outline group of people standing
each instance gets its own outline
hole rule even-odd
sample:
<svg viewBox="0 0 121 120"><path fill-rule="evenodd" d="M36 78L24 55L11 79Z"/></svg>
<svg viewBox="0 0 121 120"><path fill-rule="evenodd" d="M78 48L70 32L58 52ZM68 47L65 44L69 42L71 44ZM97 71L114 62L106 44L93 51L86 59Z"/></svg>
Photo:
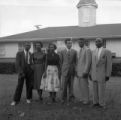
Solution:
<svg viewBox="0 0 121 120"><path fill-rule="evenodd" d="M37 51L32 54L29 52L30 48L30 43L26 42L24 46L24 51L20 52L17 53L16 58L16 65L18 72L18 82L14 96L13 101L11 104L13 106L20 102L21 95L24 82L25 79L26 83L26 88L27 104L31 103L32 97L32 90L35 89L37 90L39 96L39 100L43 101L42 93L43 91L47 91L50 93L50 97L52 102L56 102L56 93L61 90L61 98L62 104L73 101L75 99L73 87L75 78L76 77L79 83L80 93L81 96L80 101L84 104L88 104L89 102L89 79L92 81L93 85L93 106L95 107L99 107L104 108L105 106L105 95L106 81L108 81L110 77L111 73L112 65L112 59L111 52L105 48L103 46L103 39L101 38L96 38L95 42L96 48L94 51L91 51L89 47L86 44L85 39L81 38L77 40L80 48L79 51L72 49L72 40L70 39L66 39L65 42L66 48L63 50L56 53L55 51L57 47L56 46L55 44L51 43L48 46L48 48L47 53L42 52L42 49L43 45L41 42L37 42L35 46L36 46L36 50Z"/></svg>

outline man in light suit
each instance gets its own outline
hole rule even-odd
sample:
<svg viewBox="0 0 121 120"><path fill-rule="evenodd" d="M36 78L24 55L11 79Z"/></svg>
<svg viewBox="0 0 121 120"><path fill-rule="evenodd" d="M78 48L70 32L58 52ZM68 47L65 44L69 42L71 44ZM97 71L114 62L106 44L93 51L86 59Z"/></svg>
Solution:
<svg viewBox="0 0 121 120"><path fill-rule="evenodd" d="M93 104L94 108L96 106L103 108L105 108L105 93L106 83L109 79L111 75L112 67L112 59L111 52L108 50L104 48L103 47L103 39L101 38L96 38L95 43L97 48L92 52L92 57L91 72L91 78L93 82Z"/></svg>
<svg viewBox="0 0 121 120"><path fill-rule="evenodd" d="M72 48L72 40L70 39L66 39L65 41L66 49L65 49L61 51L60 52L59 54L61 62L61 67L62 65L61 70L61 77L62 83L61 81L62 85L62 103L65 103L67 99L67 88L69 91L69 101L72 101L74 99L73 90L73 86L75 73L76 61L77 61L76 58L77 54L75 50L73 49Z"/></svg>
<svg viewBox="0 0 121 120"><path fill-rule="evenodd" d="M82 104L88 104L89 102L89 87L88 78L90 70L91 64L91 50L87 47L85 45L85 40L82 38L81 37L78 41L80 48L80 50L78 54L77 71L77 75L79 82L81 97L80 101L84 103Z"/></svg>
<svg viewBox="0 0 121 120"><path fill-rule="evenodd" d="M24 45L24 50L20 52L17 53L16 58L16 66L18 74L18 82L15 92L13 100L14 101L10 104L13 106L20 102L20 100L22 92L24 81L26 82L26 90L27 102L28 104L31 103L32 95L32 86L33 76L33 72L31 68L32 59L31 58L31 53L29 52L30 48L31 47L29 42L26 42Z"/></svg>

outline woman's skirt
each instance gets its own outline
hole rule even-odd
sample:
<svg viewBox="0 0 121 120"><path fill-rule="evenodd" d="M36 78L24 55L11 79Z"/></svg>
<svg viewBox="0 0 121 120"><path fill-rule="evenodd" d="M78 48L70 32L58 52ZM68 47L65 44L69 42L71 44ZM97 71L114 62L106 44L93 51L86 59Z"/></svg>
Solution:
<svg viewBox="0 0 121 120"><path fill-rule="evenodd" d="M60 89L60 81L58 75L58 70L57 66L53 65L48 65L47 67L46 74L45 72L46 76L43 76L41 82L40 89L42 89L46 91L53 92L58 92Z"/></svg>
<svg viewBox="0 0 121 120"><path fill-rule="evenodd" d="M34 64L34 69L33 67L34 73L34 78L33 89L40 89L40 86L42 77L44 70L43 64Z"/></svg>

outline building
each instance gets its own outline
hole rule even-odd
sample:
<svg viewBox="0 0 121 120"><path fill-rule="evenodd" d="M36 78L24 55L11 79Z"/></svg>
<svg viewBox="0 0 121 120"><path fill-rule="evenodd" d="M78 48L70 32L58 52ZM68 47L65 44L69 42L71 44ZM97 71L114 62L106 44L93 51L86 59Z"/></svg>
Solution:
<svg viewBox="0 0 121 120"><path fill-rule="evenodd" d="M80 0L78 4L77 3L78 13L78 25L81 27L93 26L96 25L96 10L98 6L96 2L94 1L96 0Z"/></svg>
<svg viewBox="0 0 121 120"><path fill-rule="evenodd" d="M112 53L116 55L116 57L121 57L120 47L121 45L121 24L112 24L96 25L96 13L97 5L95 1L93 0L80 0L78 4L77 5L79 17L79 25L77 26L70 26L54 27L50 27L36 30L19 34L9 36L0 38L0 61L4 62L11 61L15 61L16 52L23 49L23 43L26 41L30 41L31 43L31 50L33 53L34 49L34 43L38 41L42 41L44 44L44 46L46 49L48 42L53 42L58 46L58 50L59 50L63 49L64 45L64 42L65 38L71 38L73 41L73 48L77 50L78 50L78 45L76 40L79 38L84 38L88 40L89 42L89 46L92 50L93 49L95 48L95 44L94 41L96 37L100 37L104 38L105 42L105 47L112 51Z"/></svg>

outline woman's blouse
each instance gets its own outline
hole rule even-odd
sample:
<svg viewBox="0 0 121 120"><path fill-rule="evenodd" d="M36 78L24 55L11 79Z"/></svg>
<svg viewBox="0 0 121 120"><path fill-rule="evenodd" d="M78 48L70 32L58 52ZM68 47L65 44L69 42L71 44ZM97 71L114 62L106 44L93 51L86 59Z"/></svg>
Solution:
<svg viewBox="0 0 121 120"><path fill-rule="evenodd" d="M41 52L37 52L33 53L33 63L36 64L43 64L45 61L45 54Z"/></svg>
<svg viewBox="0 0 121 120"><path fill-rule="evenodd" d="M46 59L47 65L55 65L59 66L60 65L60 61L59 56L57 53L48 53L46 57L48 58L46 58L47 60Z"/></svg>

